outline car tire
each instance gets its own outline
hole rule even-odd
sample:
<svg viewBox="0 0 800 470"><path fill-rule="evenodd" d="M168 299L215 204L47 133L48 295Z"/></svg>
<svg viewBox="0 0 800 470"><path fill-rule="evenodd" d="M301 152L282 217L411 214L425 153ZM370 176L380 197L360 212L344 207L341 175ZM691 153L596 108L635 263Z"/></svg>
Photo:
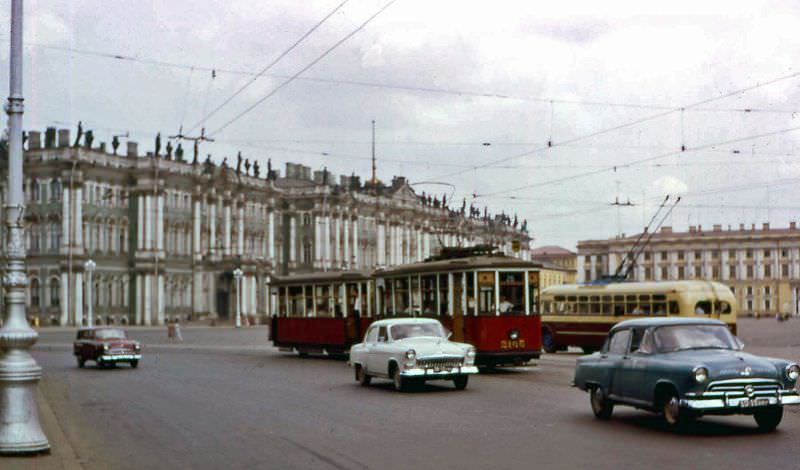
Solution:
<svg viewBox="0 0 800 470"><path fill-rule="evenodd" d="M467 387L468 383L469 376L467 375L461 375L454 378L453 381L456 390L463 390Z"/></svg>
<svg viewBox="0 0 800 470"><path fill-rule="evenodd" d="M687 409L681 408L679 404L679 399L677 395L674 391L669 391L664 396L661 402L661 410L664 421L669 428L674 429L680 429L685 427L695 421L696 416L691 410Z"/></svg>
<svg viewBox="0 0 800 470"><path fill-rule="evenodd" d="M782 420L783 412L783 406L773 406L755 411L754 418L760 430L764 432L770 432L775 430Z"/></svg>
<svg viewBox="0 0 800 470"><path fill-rule="evenodd" d="M355 373L356 377L356 381L358 381L361 385L365 387L370 385L371 381L371 376L367 374L365 369L361 365L357 365Z"/></svg>
<svg viewBox="0 0 800 470"><path fill-rule="evenodd" d="M553 336L551 332L547 327L542 330L542 347L545 353L555 353L557 349Z"/></svg>
<svg viewBox="0 0 800 470"><path fill-rule="evenodd" d="M131 368L137 368L138 366L138 360L133 360L129 362L131 363L130 364Z"/></svg>
<svg viewBox="0 0 800 470"><path fill-rule="evenodd" d="M84 368L85 364L85 360L81 357L78 357L77 360L77 364L79 368Z"/></svg>
<svg viewBox="0 0 800 470"><path fill-rule="evenodd" d="M409 390L409 381L401 375L400 368L395 366L393 369L392 377L393 381L393 385L396 391L400 392L404 392Z"/></svg>
<svg viewBox="0 0 800 470"><path fill-rule="evenodd" d="M605 392L601 386L596 386L590 389L590 404L593 412L596 418L604 420L610 419L613 412L614 403L608 399Z"/></svg>

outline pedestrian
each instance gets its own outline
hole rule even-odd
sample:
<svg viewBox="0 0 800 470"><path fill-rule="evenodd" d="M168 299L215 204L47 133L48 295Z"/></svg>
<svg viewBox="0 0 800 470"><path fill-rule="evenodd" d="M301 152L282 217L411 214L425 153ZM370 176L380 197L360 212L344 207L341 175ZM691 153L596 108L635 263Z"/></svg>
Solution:
<svg viewBox="0 0 800 470"><path fill-rule="evenodd" d="M183 342L181 331L180 324L178 320L176 320L174 324L175 331L175 337L179 342Z"/></svg>

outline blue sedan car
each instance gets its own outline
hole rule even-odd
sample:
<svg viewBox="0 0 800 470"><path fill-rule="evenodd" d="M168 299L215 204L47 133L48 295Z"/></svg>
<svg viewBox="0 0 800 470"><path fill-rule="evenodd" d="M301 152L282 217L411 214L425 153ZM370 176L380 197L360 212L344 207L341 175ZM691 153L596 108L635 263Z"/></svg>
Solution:
<svg viewBox="0 0 800 470"><path fill-rule="evenodd" d="M612 328L601 351L577 359L573 386L590 393L590 405L596 417L608 420L616 404L626 405L661 413L669 428L682 426L705 414L729 415L734 414L752 415L760 429L767 431L775 430L782 418L784 405L800 405L800 393L797 388L800 366L787 360L760 357L743 352L741 343L722 322L710 319L680 318L648 318L621 322Z"/></svg>

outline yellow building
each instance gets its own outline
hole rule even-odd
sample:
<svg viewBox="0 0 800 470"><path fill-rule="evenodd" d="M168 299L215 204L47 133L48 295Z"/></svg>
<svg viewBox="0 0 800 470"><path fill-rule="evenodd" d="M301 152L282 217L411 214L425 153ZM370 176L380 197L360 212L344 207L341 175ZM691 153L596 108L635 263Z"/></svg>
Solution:
<svg viewBox="0 0 800 470"><path fill-rule="evenodd" d="M576 253L567 249L557 246L545 246L533 249L530 252L531 261L539 263L543 265L540 277L540 288L545 288L552 285L576 283L576 273L577 257Z"/></svg>
<svg viewBox="0 0 800 470"><path fill-rule="evenodd" d="M687 232L674 232L671 227L664 227L654 235L645 250L638 256L631 278L635 280L659 280L702 279L719 281L732 288L739 304L741 313L747 315L773 315L777 313L798 315L800 298L800 230L793 221L788 228L771 228L767 222L757 229L755 225L746 228L743 223L736 229L714 225L710 230L692 225ZM578 242L577 270L579 282L586 282L614 273L620 260L624 258L638 237L638 235L602 240L587 240Z"/></svg>

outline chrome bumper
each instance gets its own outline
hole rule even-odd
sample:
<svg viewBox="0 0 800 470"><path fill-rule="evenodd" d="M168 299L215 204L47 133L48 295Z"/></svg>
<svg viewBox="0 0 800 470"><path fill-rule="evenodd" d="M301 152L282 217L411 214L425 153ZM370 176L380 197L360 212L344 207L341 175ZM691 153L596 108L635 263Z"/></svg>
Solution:
<svg viewBox="0 0 800 470"><path fill-rule="evenodd" d="M800 393L796 390L779 390L777 394L771 394L768 396L761 394L751 397L743 395L732 396L718 393L707 393L692 395L687 394L686 398L680 400L680 405L683 407L700 410L733 410L737 409L742 410L766 406L785 405L796 405L800 404Z"/></svg>
<svg viewBox="0 0 800 470"><path fill-rule="evenodd" d="M401 376L405 377L424 378L444 378L459 375L476 374L479 372L478 367L473 365L474 366L463 366L450 368L442 370L438 370L430 368L424 368L414 367L406 368L401 371Z"/></svg>
<svg viewBox="0 0 800 470"><path fill-rule="evenodd" d="M117 362L122 361L141 360L141 354L122 354L108 355L104 354L97 359L102 362Z"/></svg>

